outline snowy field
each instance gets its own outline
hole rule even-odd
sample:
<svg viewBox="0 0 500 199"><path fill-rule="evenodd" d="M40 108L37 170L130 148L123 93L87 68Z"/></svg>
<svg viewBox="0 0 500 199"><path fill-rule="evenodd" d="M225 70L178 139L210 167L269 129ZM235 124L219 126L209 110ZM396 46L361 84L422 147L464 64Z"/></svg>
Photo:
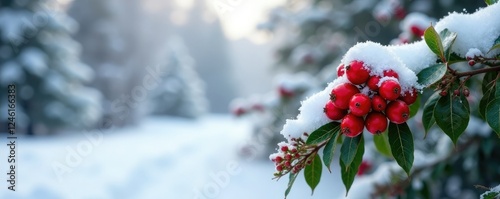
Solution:
<svg viewBox="0 0 500 199"><path fill-rule="evenodd" d="M0 198L11 199L113 199L137 198L146 199L152 198L187 199L221 198L228 199L253 199L257 198L282 199L288 179L284 178L277 182L272 180L273 163L262 158L237 158L237 149L249 141L250 125L229 116L221 115L211 115L196 121L165 117L157 118L149 118L136 127L116 130L112 129L99 136L95 132L89 137L81 133L55 137L18 138L18 163L16 192L9 191L0 191ZM338 168L334 168L332 173L324 172L324 176L313 197L308 187L302 177L298 178L288 198L292 199L315 198L338 198L344 188L340 181ZM7 157L6 150L1 150L1 157ZM8 171L3 163L1 170ZM5 136L2 136L2 143L6 143ZM7 190L7 183L3 184Z"/></svg>

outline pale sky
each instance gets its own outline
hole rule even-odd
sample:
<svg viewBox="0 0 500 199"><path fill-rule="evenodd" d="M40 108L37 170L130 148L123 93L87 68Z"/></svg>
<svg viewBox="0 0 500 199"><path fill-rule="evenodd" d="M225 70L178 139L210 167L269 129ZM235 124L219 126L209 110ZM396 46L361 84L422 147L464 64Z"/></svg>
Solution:
<svg viewBox="0 0 500 199"><path fill-rule="evenodd" d="M262 42L262 33L256 30L256 26L267 19L267 15L268 11L275 7L283 4L286 0L206 0L212 3L212 8L217 11L225 33L228 38L235 39L247 38L255 42Z"/></svg>
<svg viewBox="0 0 500 199"><path fill-rule="evenodd" d="M207 20L211 20L215 16L220 20L225 34L230 39L234 40L246 38L257 43L261 43L265 41L264 34L256 29L256 26L267 19L267 12L279 5L283 5L286 0L204 0L209 2L211 14L205 13ZM179 8L178 12L175 12L172 17L176 17L181 22L180 12L189 10L195 2L194 0L175 0L175 1Z"/></svg>

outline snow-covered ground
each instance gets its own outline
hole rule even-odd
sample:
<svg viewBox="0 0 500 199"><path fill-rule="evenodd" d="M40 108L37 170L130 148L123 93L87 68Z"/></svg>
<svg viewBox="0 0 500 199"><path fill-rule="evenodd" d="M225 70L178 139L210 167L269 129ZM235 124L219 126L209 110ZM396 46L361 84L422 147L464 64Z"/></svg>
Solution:
<svg viewBox="0 0 500 199"><path fill-rule="evenodd" d="M0 198L31 199L100 199L117 198L122 199L131 198L206 199L210 198L239 199L253 199L257 198L282 199L288 178L284 178L277 182L271 179L274 170L273 163L262 158L238 157L237 152L243 144L249 143L250 125L229 116L221 115L211 115L195 121L168 117L148 118L137 127L122 129L111 129L100 136L96 132L86 133L76 133L71 135L54 137L22 137L17 140L17 173L16 192L7 191L6 175L1 176L4 191L0 191ZM334 168L332 173L324 172L321 184L317 187L313 196L302 177L298 178L288 198L337 198L344 188L341 182L339 168ZM1 157L7 157L6 145L2 144ZM0 170L8 172L6 164L0 164ZM0 139L6 144L5 134Z"/></svg>

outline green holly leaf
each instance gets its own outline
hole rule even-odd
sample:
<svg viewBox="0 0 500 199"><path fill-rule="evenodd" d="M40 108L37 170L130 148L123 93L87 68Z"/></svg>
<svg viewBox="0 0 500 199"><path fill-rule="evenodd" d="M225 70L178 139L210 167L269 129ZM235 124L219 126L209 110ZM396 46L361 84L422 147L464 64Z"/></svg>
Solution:
<svg viewBox="0 0 500 199"><path fill-rule="evenodd" d="M289 179L288 186L285 192L285 199L286 199L287 195L289 194L294 183L298 175L298 173L290 173L289 175Z"/></svg>
<svg viewBox="0 0 500 199"><path fill-rule="evenodd" d="M485 92L493 87L495 87L497 82L494 81L496 78L498 74L498 72L490 72L485 74L482 83L482 90L484 94Z"/></svg>
<svg viewBox="0 0 500 199"><path fill-rule="evenodd" d="M498 97L500 97L500 87L496 85L500 84L500 78L496 79L497 75L498 77L498 72L488 72L490 73L486 73L481 84L483 95L479 103L479 106L478 111L480 116L484 119L486 119L485 117L487 105L493 100Z"/></svg>
<svg viewBox="0 0 500 199"><path fill-rule="evenodd" d="M354 158L350 165L345 164L341 158L339 161L341 168L341 174L342 180L346 189L346 197L350 189L361 164L364 152L364 140L362 135L360 136L359 146L356 151Z"/></svg>
<svg viewBox="0 0 500 199"><path fill-rule="evenodd" d="M388 138L388 134L387 129L386 131L378 135L374 135L373 138L374 143L377 150L378 151L382 154L390 158L394 158L393 157L390 147L390 144Z"/></svg>
<svg viewBox="0 0 500 199"><path fill-rule="evenodd" d="M492 50L500 48L500 35L495 41L493 45L489 50L487 53L491 52Z"/></svg>
<svg viewBox="0 0 500 199"><path fill-rule="evenodd" d="M326 167L328 168L329 172L331 172L331 169L330 169L334 154L334 153L336 149L337 141L336 141L339 137L340 134L338 133L340 131L338 131L336 132L335 132L331 139L327 142L323 151L323 161Z"/></svg>
<svg viewBox="0 0 500 199"><path fill-rule="evenodd" d="M340 123L336 122L331 122L322 126L316 130L311 133L308 137L307 141L306 142L307 145L312 145L319 144L331 138L336 133L334 132L338 132L340 128Z"/></svg>
<svg viewBox="0 0 500 199"><path fill-rule="evenodd" d="M391 149L391 151L396 161L407 174L409 176L410 171L412 167L414 159L414 148L413 137L411 131L406 123L400 124L395 124L391 122L389 126L388 136Z"/></svg>
<svg viewBox="0 0 500 199"><path fill-rule="evenodd" d="M312 195L314 192L314 190L319 183L321 178L322 170L322 163L320 158L319 155L316 154L311 164L306 166L304 170L304 176L307 183L311 189L312 191Z"/></svg>
<svg viewBox="0 0 500 199"><path fill-rule="evenodd" d="M435 106L437 102L440 98L439 92L435 92L427 101L424 106L422 118L423 125L425 130L425 136L424 136L425 138L429 130L435 123L434 112Z"/></svg>
<svg viewBox="0 0 500 199"><path fill-rule="evenodd" d="M420 107L421 102L420 95L418 95L416 101L412 104L409 106L410 112L410 118L415 116L418 112Z"/></svg>
<svg viewBox="0 0 500 199"><path fill-rule="evenodd" d="M442 42L440 36L436 31L433 26L431 26L425 30L424 35L424 39L426 43L432 52L433 52L444 62L446 62L446 59L444 55L444 50Z"/></svg>
<svg viewBox="0 0 500 199"><path fill-rule="evenodd" d="M500 98L495 98L495 99L488 103L486 110L486 120L489 125L497 134L500 138Z"/></svg>
<svg viewBox="0 0 500 199"><path fill-rule="evenodd" d="M495 86L491 87L483 93L483 96L480 101L478 110L479 114L482 118L486 120L486 115L487 105L496 98L495 95Z"/></svg>
<svg viewBox="0 0 500 199"><path fill-rule="evenodd" d="M466 98L462 95L458 97L450 93L446 96L442 97L438 100L434 109L434 117L438 126L451 138L455 145L459 137L465 130L468 125L470 115L470 111L468 102Z"/></svg>
<svg viewBox="0 0 500 199"><path fill-rule="evenodd" d="M455 32L452 32L447 29L445 29L439 33L441 39L444 51L443 53L446 60L448 60L450 59L451 49L453 44L456 39L457 35Z"/></svg>
<svg viewBox="0 0 500 199"><path fill-rule="evenodd" d="M346 137L342 145L341 150L340 159L344 162L346 167L349 167L353 161L355 157L358 152L359 148L365 146L362 146L363 136L362 134L361 134L353 138L347 137Z"/></svg>
<svg viewBox="0 0 500 199"><path fill-rule="evenodd" d="M438 81L440 81L445 74L447 69L445 64L439 63L441 64L436 64L426 68L421 71L417 74L418 79L417 82L425 87L427 87L437 82Z"/></svg>
<svg viewBox="0 0 500 199"><path fill-rule="evenodd" d="M491 5L492 5L498 2L500 0L485 0L485 2L488 6Z"/></svg>

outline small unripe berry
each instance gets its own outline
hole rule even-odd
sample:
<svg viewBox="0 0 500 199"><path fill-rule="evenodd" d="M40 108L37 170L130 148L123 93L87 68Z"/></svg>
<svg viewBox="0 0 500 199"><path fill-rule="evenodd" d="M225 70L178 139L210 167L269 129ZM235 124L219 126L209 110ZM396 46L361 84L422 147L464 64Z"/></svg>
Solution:
<svg viewBox="0 0 500 199"><path fill-rule="evenodd" d="M339 120L343 118L347 113L347 110L338 108L334 105L332 101L328 101L324 108L324 111L327 117L332 120Z"/></svg>
<svg viewBox="0 0 500 199"><path fill-rule="evenodd" d="M361 61L352 61L349 66L345 66L345 72L347 76L347 79L352 83L357 85L365 83L368 79L370 75L369 76L370 71L362 65L365 64Z"/></svg>
<svg viewBox="0 0 500 199"><path fill-rule="evenodd" d="M368 80L367 85L370 89L374 91L378 91L379 87L378 84L380 80L380 77L376 76L371 76Z"/></svg>
<svg viewBox="0 0 500 199"><path fill-rule="evenodd" d="M454 90L453 94L456 96L459 96L460 95L460 91L461 90L458 89Z"/></svg>
<svg viewBox="0 0 500 199"><path fill-rule="evenodd" d="M347 114L344 118L341 123L341 133L348 137L355 137L362 133L364 126L364 121L362 117L359 117L352 114Z"/></svg>
<svg viewBox="0 0 500 199"><path fill-rule="evenodd" d="M470 95L470 92L468 88L465 88L463 91L464 96L467 97Z"/></svg>
<svg viewBox="0 0 500 199"><path fill-rule="evenodd" d="M387 105L386 100L382 97L378 95L374 95L372 98L372 108L374 111L378 111L381 112L385 110Z"/></svg>
<svg viewBox="0 0 500 199"><path fill-rule="evenodd" d="M395 100L400 96L401 88L400 84L396 81L392 80L389 79L389 80L383 82L380 87L379 90L379 92L380 96L381 96L387 100L391 101Z"/></svg>
<svg viewBox="0 0 500 199"><path fill-rule="evenodd" d="M295 148L294 147L291 151L291 153L297 153L297 149Z"/></svg>
<svg viewBox="0 0 500 199"><path fill-rule="evenodd" d="M365 115L370 111L371 107L371 102L370 98L366 95L361 93L357 93L352 97L350 102L349 105L349 109L351 112L351 114L361 117Z"/></svg>
<svg viewBox="0 0 500 199"><path fill-rule="evenodd" d="M354 94L355 94L360 92L358 88L352 84L348 83L344 83L339 85L333 89L330 95L330 99L337 108L344 109L348 109L350 100Z"/></svg>
<svg viewBox="0 0 500 199"><path fill-rule="evenodd" d="M368 131L372 134L380 134L384 132L387 128L388 123L387 121L387 117L383 114L379 112L372 112L368 114L365 121L365 125Z"/></svg>
<svg viewBox="0 0 500 199"><path fill-rule="evenodd" d="M446 86L446 85L448 82L449 81L443 80L441 82L441 86Z"/></svg>
<svg viewBox="0 0 500 199"><path fill-rule="evenodd" d="M468 62L469 66L473 66L477 63L473 60L469 60Z"/></svg>
<svg viewBox="0 0 500 199"><path fill-rule="evenodd" d="M394 101L393 101L388 104L385 112L388 119L392 122L396 124L401 124L405 122L409 119L410 115L410 111L408 105L404 102L400 100L396 100Z"/></svg>
<svg viewBox="0 0 500 199"><path fill-rule="evenodd" d="M395 72L395 71L391 69L392 70L385 71L383 72L383 76L386 77L393 77L397 79L399 79L399 74Z"/></svg>
<svg viewBox="0 0 500 199"><path fill-rule="evenodd" d="M440 92L440 94L443 98L444 97L447 95L447 91L444 91L444 90Z"/></svg>
<svg viewBox="0 0 500 199"><path fill-rule="evenodd" d="M345 73L345 68L344 64L341 64L337 69L337 77L340 77L344 75Z"/></svg>
<svg viewBox="0 0 500 199"><path fill-rule="evenodd" d="M291 167L291 162L290 161L286 161L285 163L285 167Z"/></svg>

